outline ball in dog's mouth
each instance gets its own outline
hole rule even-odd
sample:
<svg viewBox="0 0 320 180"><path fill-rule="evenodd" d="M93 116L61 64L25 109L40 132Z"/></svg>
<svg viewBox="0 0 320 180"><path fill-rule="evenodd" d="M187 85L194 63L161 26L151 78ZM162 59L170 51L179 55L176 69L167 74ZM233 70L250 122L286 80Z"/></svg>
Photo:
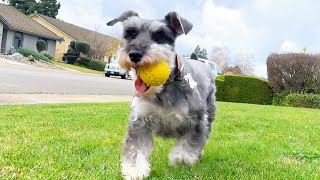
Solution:
<svg viewBox="0 0 320 180"><path fill-rule="evenodd" d="M139 67L136 69L137 75L137 77L134 84L137 91L137 92L142 93L147 92L151 85L152 86L159 86L163 84L168 80L170 73L170 68L168 62L169 61L163 61L159 63L158 63L148 66L143 66Z"/></svg>

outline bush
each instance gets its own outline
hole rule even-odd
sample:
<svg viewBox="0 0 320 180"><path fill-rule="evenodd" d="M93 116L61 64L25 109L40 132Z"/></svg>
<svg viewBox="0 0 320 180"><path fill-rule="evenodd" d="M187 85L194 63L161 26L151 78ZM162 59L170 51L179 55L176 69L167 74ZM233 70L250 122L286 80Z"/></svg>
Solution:
<svg viewBox="0 0 320 180"><path fill-rule="evenodd" d="M76 61L77 64L85 67L88 67L88 65L91 60L91 58L83 57L77 60Z"/></svg>
<svg viewBox="0 0 320 180"><path fill-rule="evenodd" d="M101 60L93 59L88 63L88 68L91 69L99 71L104 71L106 64L107 63Z"/></svg>
<svg viewBox="0 0 320 180"><path fill-rule="evenodd" d="M272 99L273 93L267 81L262 80L257 78L248 76L226 75L220 75L222 76L217 76L216 81L217 90L216 94L217 100L221 101L234 102L244 103L261 104L272 104Z"/></svg>
<svg viewBox="0 0 320 180"><path fill-rule="evenodd" d="M320 95L316 94L288 94L290 95L286 96L284 103L285 106L300 107L309 108L313 108L320 109Z"/></svg>
<svg viewBox="0 0 320 180"><path fill-rule="evenodd" d="M70 55L66 55L67 64L74 64L74 63L78 57L79 56Z"/></svg>
<svg viewBox="0 0 320 180"><path fill-rule="evenodd" d="M276 92L295 93L320 93L320 55L315 55L299 53L291 53L287 54L272 54L268 57L267 62L268 79L270 84Z"/></svg>
<svg viewBox="0 0 320 180"><path fill-rule="evenodd" d="M53 59L53 57L51 55L47 54L43 54L44 56L48 58L48 59L52 61Z"/></svg>
<svg viewBox="0 0 320 180"><path fill-rule="evenodd" d="M90 49L90 45L84 42L78 41L76 41L75 44L75 48L74 50L79 53L80 53L80 52L84 54L88 54Z"/></svg>
<svg viewBox="0 0 320 180"><path fill-rule="evenodd" d="M284 102L286 97L288 94L284 93L275 93L273 96L272 105L279 106L284 106Z"/></svg>
<svg viewBox="0 0 320 180"><path fill-rule="evenodd" d="M26 57L29 57L31 55L34 59L39 60L41 60L51 63L51 60L50 60L44 55L36 52L29 49L24 48L20 48L15 51L21 54Z"/></svg>
<svg viewBox="0 0 320 180"><path fill-rule="evenodd" d="M36 46L37 50L39 53L43 51L47 50L47 43L43 40L39 40L36 42Z"/></svg>

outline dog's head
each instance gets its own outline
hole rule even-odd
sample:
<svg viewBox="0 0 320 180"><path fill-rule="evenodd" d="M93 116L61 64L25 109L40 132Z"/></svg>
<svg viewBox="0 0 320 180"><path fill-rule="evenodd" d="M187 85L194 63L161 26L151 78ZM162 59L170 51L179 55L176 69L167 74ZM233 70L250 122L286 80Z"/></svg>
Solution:
<svg viewBox="0 0 320 180"><path fill-rule="evenodd" d="M169 65L172 70L176 68L175 57L176 59L175 46L175 41L178 36L183 34L187 34L191 30L193 25L187 20L181 17L175 12L170 12L162 19L157 20L153 20L141 19L137 13L133 11L126 11L117 18L107 23L107 25L111 26L118 22L123 22L123 29L124 47L119 50L119 62L121 67L128 70L132 68L137 69L141 66L151 65L155 63L159 63L161 61L168 61Z"/></svg>

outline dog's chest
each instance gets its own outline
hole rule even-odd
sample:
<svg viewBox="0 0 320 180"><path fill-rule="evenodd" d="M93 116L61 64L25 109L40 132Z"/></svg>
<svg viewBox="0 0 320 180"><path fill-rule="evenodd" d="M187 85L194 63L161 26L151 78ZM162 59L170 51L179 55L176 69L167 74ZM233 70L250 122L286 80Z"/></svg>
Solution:
<svg viewBox="0 0 320 180"><path fill-rule="evenodd" d="M136 118L141 118L156 126L159 125L174 128L178 127L185 123L186 123L188 115L187 111L189 111L185 108L183 108L163 107L153 102L147 101L142 100L144 99L135 98L132 103L132 112Z"/></svg>

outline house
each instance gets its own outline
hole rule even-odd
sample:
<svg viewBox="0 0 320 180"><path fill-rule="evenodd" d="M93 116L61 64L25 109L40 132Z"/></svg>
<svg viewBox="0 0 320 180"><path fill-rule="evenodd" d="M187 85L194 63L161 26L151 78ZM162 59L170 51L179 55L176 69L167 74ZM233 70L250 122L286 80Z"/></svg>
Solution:
<svg viewBox="0 0 320 180"><path fill-rule="evenodd" d="M94 57L99 58L109 59L113 55L120 44L120 41L114 38L101 33L83 28L63 21L56 19L40 14L35 13L28 16L35 21L42 25L60 37L63 37L64 42L56 44L56 56L55 60L62 60L63 54L67 52L69 45L71 41L83 41L91 45L91 49L95 49L95 52L102 54L102 57Z"/></svg>
<svg viewBox="0 0 320 180"><path fill-rule="evenodd" d="M2 54L8 54L12 49L25 48L32 50L37 52L36 42L41 39L47 42L47 50L42 52L44 54L48 54L54 57L55 53L56 46L56 42L60 39L57 35L53 33L43 26L38 23L34 21L26 15L21 12L13 6L7 5L0 3L0 48Z"/></svg>

